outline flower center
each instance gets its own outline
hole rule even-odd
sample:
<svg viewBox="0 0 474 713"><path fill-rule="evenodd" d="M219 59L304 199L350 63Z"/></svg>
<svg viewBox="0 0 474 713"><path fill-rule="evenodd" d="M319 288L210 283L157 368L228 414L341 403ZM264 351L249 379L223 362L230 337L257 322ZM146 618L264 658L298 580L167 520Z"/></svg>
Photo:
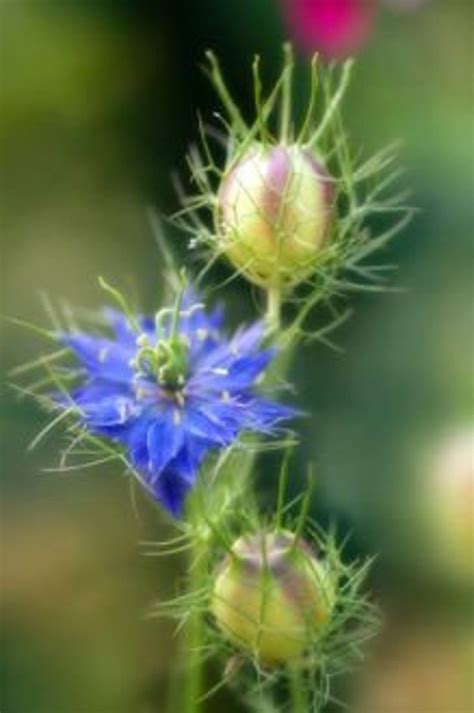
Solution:
<svg viewBox="0 0 474 713"><path fill-rule="evenodd" d="M137 339L138 352L132 362L132 366L136 371L137 378L152 379L167 392L177 396L184 385L188 375L189 359L189 341L179 333L179 327L181 316L181 308L184 286L177 296L174 308L162 310L156 314L156 340L154 344L150 343L149 336L143 332ZM171 316L171 321L168 327L165 326L165 321Z"/></svg>
<svg viewBox="0 0 474 713"><path fill-rule="evenodd" d="M151 378L166 390L173 392L181 389L185 382L188 374L188 358L189 348L187 343L181 336L172 336L167 339L159 339L154 346L150 345L146 335L141 335L137 341L139 348L132 364L139 377Z"/></svg>

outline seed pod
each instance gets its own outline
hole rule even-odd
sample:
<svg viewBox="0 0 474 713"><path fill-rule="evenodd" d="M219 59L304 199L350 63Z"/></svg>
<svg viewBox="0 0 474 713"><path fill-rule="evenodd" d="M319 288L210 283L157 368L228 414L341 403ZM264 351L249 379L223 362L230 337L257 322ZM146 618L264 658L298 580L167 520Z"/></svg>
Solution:
<svg viewBox="0 0 474 713"><path fill-rule="evenodd" d="M310 152L296 145L266 147L256 143L223 178L218 194L218 204L216 216L216 230L220 246L231 262L253 282L265 287L279 287L298 283L310 274L327 237L333 194L333 185L330 177Z"/></svg>
<svg viewBox="0 0 474 713"><path fill-rule="evenodd" d="M335 599L335 586L324 564L317 560L308 544L301 540L295 541L295 536L286 530L275 533L263 533L239 538L232 547L231 554L227 556L218 569L212 595L211 610L220 629L237 645L253 653L261 664L270 666L298 660L304 652L318 637L329 620Z"/></svg>

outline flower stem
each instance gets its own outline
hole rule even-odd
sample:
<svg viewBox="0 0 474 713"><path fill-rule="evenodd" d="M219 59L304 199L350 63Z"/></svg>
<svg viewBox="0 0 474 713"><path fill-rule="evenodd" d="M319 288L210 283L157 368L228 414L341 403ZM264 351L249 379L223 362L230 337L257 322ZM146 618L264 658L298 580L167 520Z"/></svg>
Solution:
<svg viewBox="0 0 474 713"><path fill-rule="evenodd" d="M279 287L269 286L267 290L267 303L266 318L269 329L272 333L278 332L281 324L281 293Z"/></svg>
<svg viewBox="0 0 474 713"><path fill-rule="evenodd" d="M304 688L304 681L301 674L301 670L296 663L288 669L289 685L291 701L291 709L292 713L307 713L308 709L306 696Z"/></svg>
<svg viewBox="0 0 474 713"><path fill-rule="evenodd" d="M187 625L187 633L184 644L185 648L186 664L182 713L199 713L202 708L201 704L203 684L203 662L202 651L205 633L204 626L203 610L198 599L194 604L190 613ZM206 583L206 562L199 542L196 542L191 550L189 561L189 592L201 592Z"/></svg>

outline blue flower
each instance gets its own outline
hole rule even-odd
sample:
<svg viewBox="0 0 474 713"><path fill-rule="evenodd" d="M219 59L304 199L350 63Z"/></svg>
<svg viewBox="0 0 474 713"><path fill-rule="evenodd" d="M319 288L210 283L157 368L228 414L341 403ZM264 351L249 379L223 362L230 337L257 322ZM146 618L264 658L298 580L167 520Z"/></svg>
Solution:
<svg viewBox="0 0 474 713"><path fill-rule="evenodd" d="M78 409L81 421L92 434L109 438L125 447L128 459L149 492L175 516L181 514L186 495L194 483L201 464L209 452L230 446L244 430L273 435L278 432L280 422L295 415L295 410L278 404L256 393L255 384L275 355L275 349L262 349L263 327L260 323L238 330L229 341L222 333L223 312L218 309L208 315L189 290L175 310L163 310L154 318L140 317L132 322L124 313L108 309L104 315L112 335L100 336L81 332L62 335L62 341L71 348L83 367L83 382L71 392L71 396Z"/></svg>

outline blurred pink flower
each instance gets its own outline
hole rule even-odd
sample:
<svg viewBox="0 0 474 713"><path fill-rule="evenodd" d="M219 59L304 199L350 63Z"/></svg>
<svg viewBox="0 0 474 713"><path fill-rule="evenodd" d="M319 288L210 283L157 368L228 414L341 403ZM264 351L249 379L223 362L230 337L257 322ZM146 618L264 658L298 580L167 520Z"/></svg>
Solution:
<svg viewBox="0 0 474 713"><path fill-rule="evenodd" d="M310 53L319 52L327 58L340 58L356 52L369 39L375 20L376 0L281 0L283 11L291 37L300 48Z"/></svg>

